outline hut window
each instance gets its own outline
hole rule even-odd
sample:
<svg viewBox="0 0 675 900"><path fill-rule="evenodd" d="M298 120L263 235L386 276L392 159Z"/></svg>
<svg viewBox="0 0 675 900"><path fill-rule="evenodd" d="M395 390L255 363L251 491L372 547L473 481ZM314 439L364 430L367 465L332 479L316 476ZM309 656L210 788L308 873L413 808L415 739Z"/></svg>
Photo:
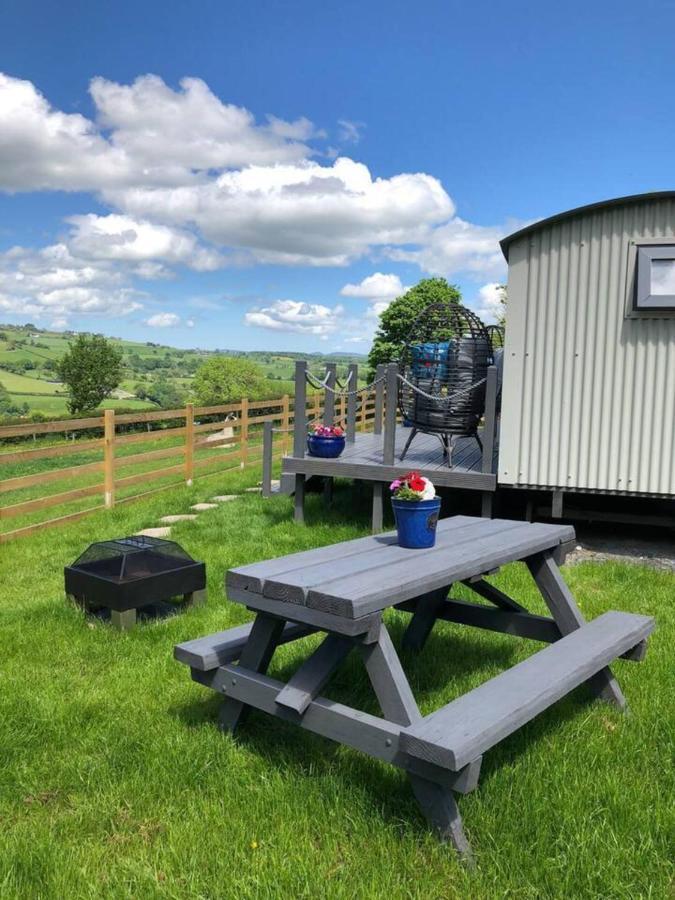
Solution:
<svg viewBox="0 0 675 900"><path fill-rule="evenodd" d="M675 310L675 244L668 245L645 245L638 247L637 262L635 306L636 310Z"/></svg>

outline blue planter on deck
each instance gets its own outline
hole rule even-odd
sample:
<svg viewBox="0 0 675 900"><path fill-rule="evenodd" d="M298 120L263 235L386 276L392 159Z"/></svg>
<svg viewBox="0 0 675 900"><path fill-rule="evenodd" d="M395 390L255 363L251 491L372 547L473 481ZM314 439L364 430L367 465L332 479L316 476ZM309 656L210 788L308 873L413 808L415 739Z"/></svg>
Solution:
<svg viewBox="0 0 675 900"><path fill-rule="evenodd" d="M392 498L392 502L398 535L398 542L401 547L412 549L419 549L433 547L435 543L437 525L441 502L439 498L428 500L415 501L399 500Z"/></svg>
<svg viewBox="0 0 675 900"><path fill-rule="evenodd" d="M309 455L316 457L327 458L336 458L340 456L345 447L345 436L325 437L314 435L309 435L307 439L307 444Z"/></svg>

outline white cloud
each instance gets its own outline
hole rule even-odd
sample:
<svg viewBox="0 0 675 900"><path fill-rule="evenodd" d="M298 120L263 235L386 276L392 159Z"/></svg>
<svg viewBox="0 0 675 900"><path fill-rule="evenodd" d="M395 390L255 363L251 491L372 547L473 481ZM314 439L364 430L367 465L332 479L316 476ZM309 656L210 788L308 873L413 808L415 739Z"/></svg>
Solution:
<svg viewBox="0 0 675 900"><path fill-rule="evenodd" d="M480 318L487 323L495 323L499 313L504 311L501 303L502 291L499 289L503 286L498 282L492 282L482 286L478 292L478 295L473 305Z"/></svg>
<svg viewBox="0 0 675 900"><path fill-rule="evenodd" d="M104 316L126 315L141 308L142 294L131 286L122 275L107 263L90 262L73 256L65 243L58 243L38 250L16 247L0 254L0 310L10 314L39 319L47 316L51 319L65 318L75 314L94 314Z"/></svg>
<svg viewBox="0 0 675 900"><path fill-rule="evenodd" d="M362 298L372 301L379 301L392 300L404 293L407 289L403 285L398 275L376 272L356 284L346 284L340 291L340 295L348 297Z"/></svg>
<svg viewBox="0 0 675 900"><path fill-rule="evenodd" d="M345 119L339 119L338 124L339 128L338 133L339 138L342 142L355 144L359 142L361 138L361 130L365 128L365 124L362 122L353 121Z"/></svg>
<svg viewBox="0 0 675 900"><path fill-rule="evenodd" d="M179 325L181 321L180 317L177 314L168 312L164 312L153 315L144 321L147 326L160 328L175 327Z"/></svg>
<svg viewBox="0 0 675 900"><path fill-rule="evenodd" d="M246 252L252 261L291 265L344 265L379 246L424 242L428 239L434 226L446 220L454 212L454 206L438 180L425 174L401 174L388 179L373 178L366 166L343 157L326 167L308 160L296 165L250 166L242 170L226 172L206 184L169 188L148 187L103 192L107 199L132 215L181 227L194 226L210 241Z"/></svg>
<svg viewBox="0 0 675 900"><path fill-rule="evenodd" d="M449 277L461 272L478 277L494 276L499 278L506 272L506 264L499 246L499 241L507 232L507 228L502 226L483 226L470 223L456 216L445 224L435 229L421 248L416 250L406 250L394 249L389 252L390 259L417 263L423 270L429 273Z"/></svg>
<svg viewBox="0 0 675 900"><path fill-rule="evenodd" d="M223 259L220 254L199 245L196 237L191 233L177 229L136 220L128 216L114 214L103 216L90 214L71 216L67 220L74 228L67 242L71 251L81 258L142 263L146 261L157 260L171 264L183 263L198 271L211 271L223 265ZM149 268L139 270L139 274L149 278L161 276L162 271Z"/></svg>
<svg viewBox="0 0 675 900"><path fill-rule="evenodd" d="M244 317L245 324L272 330L316 335L323 338L336 331L344 311L343 307L339 305L332 308L319 304L310 304L299 301L287 300L277 300L264 307L253 308L246 313Z"/></svg>

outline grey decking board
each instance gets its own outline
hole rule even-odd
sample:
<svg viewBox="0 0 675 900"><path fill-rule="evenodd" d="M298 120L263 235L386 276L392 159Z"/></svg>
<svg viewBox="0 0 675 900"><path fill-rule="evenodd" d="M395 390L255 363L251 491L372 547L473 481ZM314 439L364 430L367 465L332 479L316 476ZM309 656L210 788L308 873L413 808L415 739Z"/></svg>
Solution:
<svg viewBox="0 0 675 900"><path fill-rule="evenodd" d="M482 473L482 454L474 438L462 438L457 442L453 456L453 465L450 469L444 459L441 443L436 435L419 433L415 438L403 463L399 458L410 431L399 425L396 430L395 456L392 466L384 466L384 435L367 432L356 433L354 443L348 443L342 455L334 461L303 456L301 463L294 457L284 457L282 464L283 471L381 481L391 480L403 470L418 469L441 485L480 490L496 490L496 467L497 451L493 455L492 473Z"/></svg>
<svg viewBox="0 0 675 900"><path fill-rule="evenodd" d="M288 575L289 583L293 583L291 573L319 563L343 559L369 551L375 548L381 549L388 546L397 546L396 532L392 531L382 534L369 536L270 559L229 570L226 577L226 587L245 588L259 593L263 593L265 581L272 577L278 578L283 574ZM482 521L474 517L456 516L439 521L437 533L439 536L461 524L469 524L475 521Z"/></svg>
<svg viewBox="0 0 675 900"><path fill-rule="evenodd" d="M608 612L530 657L517 665L450 703L403 734L401 746L410 754L433 763L457 769L481 754L606 666L613 660L647 637L653 628L653 620L645 616L616 612Z"/></svg>
<svg viewBox="0 0 675 900"><path fill-rule="evenodd" d="M501 520L484 519L484 536L458 548L455 554L438 545L434 550L411 550L397 563L392 563L382 570L334 580L309 591L306 603L314 608L349 617L358 617L441 587L446 584L462 580L555 546L567 539L573 529L566 526L553 526L523 523L505 523Z"/></svg>
<svg viewBox="0 0 675 900"><path fill-rule="evenodd" d="M200 671L208 671L224 664L238 659L251 631L252 622L240 626L179 644L174 647L174 658L178 661ZM287 643L313 633L314 629L308 626L288 622L278 641L279 644Z"/></svg>
<svg viewBox="0 0 675 900"><path fill-rule="evenodd" d="M377 569L405 559L410 560L410 553L394 542L386 546L380 545L338 559L320 560L314 565L306 564L290 573L286 572L278 577L271 575L265 579L262 592L264 596L276 599L305 604L310 589L338 578L351 577L361 573L365 578L368 570ZM454 517L444 521L449 524L441 531L437 545L438 552L446 550L454 552L456 547L473 540L475 535L483 529L484 523L481 519L470 519L466 517Z"/></svg>

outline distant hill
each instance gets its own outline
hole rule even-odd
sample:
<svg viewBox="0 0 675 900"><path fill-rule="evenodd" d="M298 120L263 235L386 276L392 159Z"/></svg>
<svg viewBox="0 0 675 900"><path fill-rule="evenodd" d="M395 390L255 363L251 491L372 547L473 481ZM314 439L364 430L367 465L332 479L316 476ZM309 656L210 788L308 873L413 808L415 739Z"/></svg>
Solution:
<svg viewBox="0 0 675 900"><path fill-rule="evenodd" d="M124 378L115 396L102 405L127 410L157 408L157 404L149 401L146 396L159 379L175 389L174 394L184 399L189 397L191 381L197 368L211 355L226 355L249 358L259 364L270 383L270 398L292 392L294 364L297 359L308 359L312 370L320 372L328 361L336 363L340 374L345 374L349 362L365 363L366 356L343 352L310 354L287 351L255 351L182 349L152 342L141 343L115 338L108 338L123 350ZM77 332L56 332L38 328L32 324L21 326L0 324L0 384L9 395L13 413L26 415L37 413L50 417L66 414L66 392L56 376L56 361L66 352L69 342Z"/></svg>

